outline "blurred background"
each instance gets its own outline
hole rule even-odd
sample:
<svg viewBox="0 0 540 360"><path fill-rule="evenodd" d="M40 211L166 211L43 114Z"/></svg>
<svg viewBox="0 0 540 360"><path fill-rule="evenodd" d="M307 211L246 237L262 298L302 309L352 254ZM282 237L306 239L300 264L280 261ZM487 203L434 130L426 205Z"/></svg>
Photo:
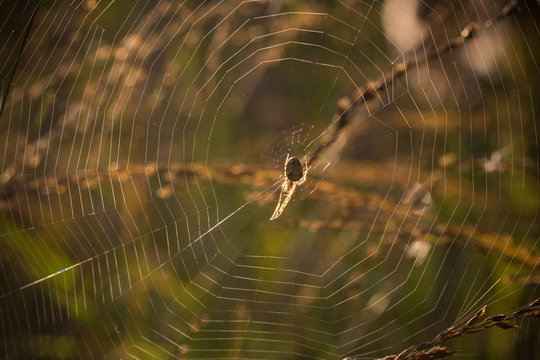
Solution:
<svg viewBox="0 0 540 360"><path fill-rule="evenodd" d="M471 0L207 1L42 0L32 2L0 1L1 106L0 123L0 359L137 358L249 358L368 359L384 357L434 338L441 331L468 319L485 304L488 316L511 311L540 297L539 155L537 118L540 113L540 6L538 1ZM457 338L447 345L465 359L540 359L540 321L524 318L517 329L494 328ZM279 197L287 154L303 159L319 150L320 154L279 219L269 221ZM358 100L369 82L384 84L370 101Z"/></svg>

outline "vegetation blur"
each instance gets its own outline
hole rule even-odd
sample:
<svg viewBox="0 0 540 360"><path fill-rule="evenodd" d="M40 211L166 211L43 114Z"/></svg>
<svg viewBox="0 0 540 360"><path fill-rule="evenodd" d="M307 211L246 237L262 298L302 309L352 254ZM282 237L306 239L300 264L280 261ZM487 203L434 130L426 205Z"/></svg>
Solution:
<svg viewBox="0 0 540 360"><path fill-rule="evenodd" d="M0 359L130 358L145 359L223 358L430 359L454 355L467 359L540 359L539 283L540 279L540 188L538 115L540 111L540 5L537 0L322 1L138 1L110 0L60 1L45 0L32 2L0 1L1 98L5 99L0 119ZM287 155L309 160L310 170L279 218L269 221L278 199Z"/></svg>

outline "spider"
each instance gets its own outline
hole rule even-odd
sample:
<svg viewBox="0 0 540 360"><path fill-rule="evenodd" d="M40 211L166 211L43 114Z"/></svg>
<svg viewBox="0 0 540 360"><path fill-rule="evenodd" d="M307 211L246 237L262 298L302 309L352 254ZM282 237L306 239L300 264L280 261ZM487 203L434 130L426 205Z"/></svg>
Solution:
<svg viewBox="0 0 540 360"><path fill-rule="evenodd" d="M297 185L301 185L306 180L307 172L308 172L307 159L304 157L304 165L297 157L290 157L287 153L284 170L284 178L278 203L270 220L273 220L279 217L292 197Z"/></svg>

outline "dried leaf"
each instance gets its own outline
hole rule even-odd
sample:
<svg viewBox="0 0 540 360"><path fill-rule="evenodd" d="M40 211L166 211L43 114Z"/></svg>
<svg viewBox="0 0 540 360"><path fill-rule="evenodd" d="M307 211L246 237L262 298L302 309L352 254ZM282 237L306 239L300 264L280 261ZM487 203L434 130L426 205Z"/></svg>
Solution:
<svg viewBox="0 0 540 360"><path fill-rule="evenodd" d="M437 339L446 339L454 337L457 334L454 327L450 327L441 332L437 337Z"/></svg>
<svg viewBox="0 0 540 360"><path fill-rule="evenodd" d="M450 351L445 347L436 346L428 350L424 351L423 351L414 355L410 359L420 360L424 360L439 359L451 356L455 353L454 351Z"/></svg>
<svg viewBox="0 0 540 360"><path fill-rule="evenodd" d="M493 324L500 328L505 329L518 328L518 325L515 324L510 322L497 322Z"/></svg>
<svg viewBox="0 0 540 360"><path fill-rule="evenodd" d="M497 314L499 315L495 315L488 318L485 320L488 321L499 322L506 319L507 315L505 314Z"/></svg>
<svg viewBox="0 0 540 360"><path fill-rule="evenodd" d="M485 314L486 306L483 306L466 324L466 325L464 326L469 327L473 325L478 322L479 319Z"/></svg>
<svg viewBox="0 0 540 360"><path fill-rule="evenodd" d="M395 359L402 359L416 349L416 347L415 346L411 346L401 352Z"/></svg>

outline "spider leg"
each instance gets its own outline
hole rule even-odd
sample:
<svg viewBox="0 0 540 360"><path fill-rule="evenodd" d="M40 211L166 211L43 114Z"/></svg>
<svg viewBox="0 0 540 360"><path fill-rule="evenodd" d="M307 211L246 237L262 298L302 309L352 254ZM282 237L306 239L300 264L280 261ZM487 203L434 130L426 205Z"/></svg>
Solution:
<svg viewBox="0 0 540 360"><path fill-rule="evenodd" d="M280 216L290 200L294 192L296 185L296 183L285 181L283 184L278 203L270 220L273 220Z"/></svg>
<svg viewBox="0 0 540 360"><path fill-rule="evenodd" d="M307 156L304 156L303 170L303 174L301 179L297 182L297 185L300 185L305 182L307 175L308 170L309 168L307 162Z"/></svg>

